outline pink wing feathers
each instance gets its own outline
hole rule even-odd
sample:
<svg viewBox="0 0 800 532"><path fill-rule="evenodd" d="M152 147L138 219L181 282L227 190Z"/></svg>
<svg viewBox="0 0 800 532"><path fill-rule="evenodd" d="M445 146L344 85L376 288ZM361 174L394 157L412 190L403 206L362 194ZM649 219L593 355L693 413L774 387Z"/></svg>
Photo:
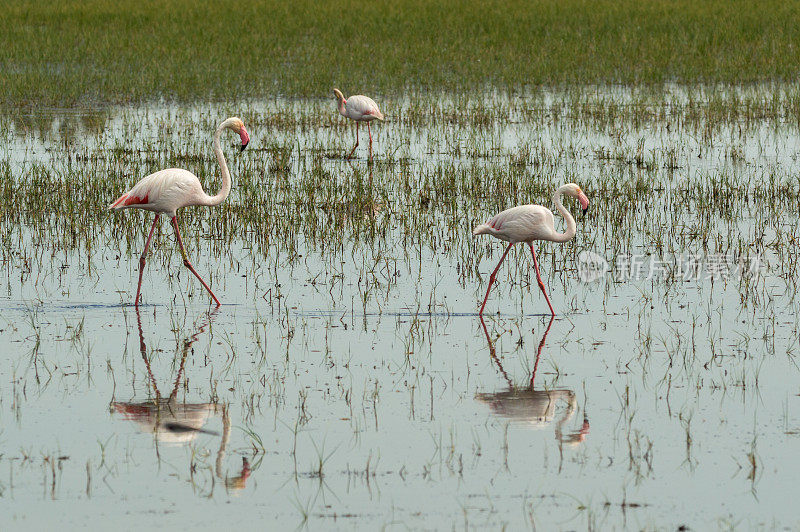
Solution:
<svg viewBox="0 0 800 532"><path fill-rule="evenodd" d="M473 230L473 235L489 234L510 242L522 242L545 238L550 235L553 229L553 216L550 210L540 205L523 205L504 210L496 215L484 224L479 225Z"/></svg>
<svg viewBox="0 0 800 532"><path fill-rule="evenodd" d="M149 203L149 195L145 194L143 197L139 197L130 193L125 193L117 199L114 203L109 206L109 209L118 209L123 207L127 207L135 205L143 205Z"/></svg>
<svg viewBox="0 0 800 532"><path fill-rule="evenodd" d="M192 194L188 194L200 186L196 177L190 172L180 169L165 169L146 176L109 206L110 211L131 207L149 208L153 211L162 209L166 211L185 205L191 204Z"/></svg>
<svg viewBox="0 0 800 532"><path fill-rule="evenodd" d="M141 205L145 205L157 199L157 192L158 184L164 180L164 176L161 175L163 171L151 174L142 179L110 205L108 209L121 209L127 207Z"/></svg>

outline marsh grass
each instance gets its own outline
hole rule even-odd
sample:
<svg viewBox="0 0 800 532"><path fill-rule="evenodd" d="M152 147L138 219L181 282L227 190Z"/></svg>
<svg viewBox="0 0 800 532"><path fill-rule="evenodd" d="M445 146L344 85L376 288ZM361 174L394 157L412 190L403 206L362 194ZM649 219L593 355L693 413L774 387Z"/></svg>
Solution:
<svg viewBox="0 0 800 532"><path fill-rule="evenodd" d="M389 4L372 2L221 2L181 0L155 1L9 1L0 14L0 103L8 106L39 105L90 107L98 104L155 101L226 100L277 95L311 97L327 95L334 84L348 92L388 95L421 91L481 92L493 88L516 91L523 87L577 84L743 83L796 80L800 61L799 5L772 0L765 3L668 1L636 2L570 0L556 3L547 1L477 2L403 0Z"/></svg>
<svg viewBox="0 0 800 532"><path fill-rule="evenodd" d="M239 155L225 145L234 180L233 196L216 209L184 209L179 218L191 254L210 260L212 279L219 283L227 269L254 273L253 291L262 296L282 293L274 280L283 268L306 270L312 285L326 285L332 299L347 292L346 279L357 278L357 294L351 294L365 313L374 305L383 308L404 272L416 275L416 309L455 311L422 288L422 264L439 253L455 264L455 277L462 288L476 284L500 249L493 240L471 238L471 228L492 214L515 204L534 202L550 206L551 191L564 182L578 181L592 198L592 210L580 220L579 237L573 246L542 245L547 276L566 290L573 282L576 257L581 249L592 249L609 258L642 251L655 257L674 257L683 253L726 254L738 260L763 252L773 256L775 274L793 286L798 258L791 244L798 241L795 225L782 223L782 213L792 213L800 195L792 149L776 131L792 136L798 131L798 92L790 86L739 88L668 87L659 90L625 89L605 93L590 89L505 97L499 94L394 100L392 120L376 131L378 152L374 162L342 160L353 139L353 129L337 117L330 102L280 100L246 104L240 113L254 135L251 149ZM108 213L106 206L141 177L163 167L183 167L195 172L211 194L220 185L208 138L229 104L190 106L160 106L101 111L86 118L77 113L13 113L2 123L11 149L0 159L1 259L27 279L37 270L61 267L70 256L89 274L103 270L97 259L110 251L117 262L134 270L151 214L134 211ZM170 227L159 227L153 259L165 268L177 258ZM528 292L532 282L526 258L515 252L508 290ZM741 282L742 302L763 302L763 285ZM668 294L680 285L667 277L663 286ZM320 260L309 267L309 256Z"/></svg>

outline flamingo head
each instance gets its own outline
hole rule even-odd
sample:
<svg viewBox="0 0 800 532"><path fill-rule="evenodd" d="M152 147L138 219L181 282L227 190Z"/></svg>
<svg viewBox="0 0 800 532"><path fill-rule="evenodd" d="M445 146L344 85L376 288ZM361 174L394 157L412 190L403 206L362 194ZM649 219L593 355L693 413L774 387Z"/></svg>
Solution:
<svg viewBox="0 0 800 532"><path fill-rule="evenodd" d="M243 121L237 117L233 117L226 120L222 125L222 127L226 127L239 135L241 139L241 146L240 150L243 151L248 146L250 140L249 135L245 127Z"/></svg>
<svg viewBox="0 0 800 532"><path fill-rule="evenodd" d="M345 100L344 96L341 91L335 88L334 87L333 92L334 94L336 99L340 102L345 102Z"/></svg>
<svg viewBox="0 0 800 532"><path fill-rule="evenodd" d="M570 183L564 187L564 193L573 197L577 198L581 206L581 208L584 214L588 211L589 206L589 202L588 198L578 185L574 183Z"/></svg>

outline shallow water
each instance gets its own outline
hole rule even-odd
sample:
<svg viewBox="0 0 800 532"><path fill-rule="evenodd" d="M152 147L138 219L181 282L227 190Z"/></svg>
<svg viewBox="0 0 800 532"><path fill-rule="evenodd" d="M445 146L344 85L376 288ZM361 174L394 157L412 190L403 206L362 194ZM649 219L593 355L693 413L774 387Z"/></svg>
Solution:
<svg viewBox="0 0 800 532"><path fill-rule="evenodd" d="M591 121L572 95L557 93L469 100L387 101L388 123L374 127L374 164L368 163L365 132L354 162L341 159L354 140L328 101L280 101L113 109L76 115L56 111L29 116L9 113L2 121L0 283L0 425L0 498L10 503L0 522L14 528L114 523L121 528L239 525L261 522L331 529L420 528L795 528L799 524L790 500L800 467L793 458L799 432L797 269L798 127L790 115L720 119L692 110L688 90L644 97L613 91L580 96L595 103ZM181 213L188 254L224 304L212 313L201 287L181 264L168 223L162 223L149 255L139 313L131 306L149 213L108 213L104 207L147 172L175 165L195 171L211 192L218 186L209 135L217 123L231 113L241 115L251 132L251 147L241 155L224 143L235 188L221 208ZM512 249L489 300L484 323L475 314L504 244L471 236L471 228L502 208L531 201L551 207L551 191L565 181L579 182L593 202L589 215L578 220L578 238L566 245L540 244L541 268L558 316L551 324L525 248ZM581 251L609 262L596 281L583 282ZM700 259L701 270L683 280L675 268L686 256ZM643 271L624 270L627 256L642 257ZM671 108L669 117L629 109L638 105L647 110ZM756 257L761 258L752 272L740 273Z"/></svg>

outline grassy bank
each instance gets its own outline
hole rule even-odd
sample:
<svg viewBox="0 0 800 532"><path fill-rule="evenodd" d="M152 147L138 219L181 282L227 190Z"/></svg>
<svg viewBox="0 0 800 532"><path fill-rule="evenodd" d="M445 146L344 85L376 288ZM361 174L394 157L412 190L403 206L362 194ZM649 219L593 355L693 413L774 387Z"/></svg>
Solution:
<svg viewBox="0 0 800 532"><path fill-rule="evenodd" d="M183 101L248 97L324 95L334 84L346 91L392 94L412 88L457 91L493 86L504 89L529 85L573 83L659 83L663 81L725 83L796 79L800 62L800 4L769 0L759 4L743 1L696 2L691 0L620 1L550 0L500 2L399 0L392 2L237 1L219 2L188 0L68 0L50 1L8 0L0 15L0 103L7 105L34 104L75 106L160 99Z"/></svg>

